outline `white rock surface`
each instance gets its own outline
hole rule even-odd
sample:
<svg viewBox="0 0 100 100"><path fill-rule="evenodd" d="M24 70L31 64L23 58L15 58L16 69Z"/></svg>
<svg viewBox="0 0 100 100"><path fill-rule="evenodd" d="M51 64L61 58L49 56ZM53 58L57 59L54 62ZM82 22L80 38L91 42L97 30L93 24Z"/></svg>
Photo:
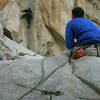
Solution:
<svg viewBox="0 0 100 100"><path fill-rule="evenodd" d="M22 46L19 45L15 42L6 37L3 33L3 29L1 25L0 26L0 55L2 58L2 60L6 60L15 59L21 56L28 55L30 56L28 58L32 56L36 57L37 58L44 58L31 51Z"/></svg>

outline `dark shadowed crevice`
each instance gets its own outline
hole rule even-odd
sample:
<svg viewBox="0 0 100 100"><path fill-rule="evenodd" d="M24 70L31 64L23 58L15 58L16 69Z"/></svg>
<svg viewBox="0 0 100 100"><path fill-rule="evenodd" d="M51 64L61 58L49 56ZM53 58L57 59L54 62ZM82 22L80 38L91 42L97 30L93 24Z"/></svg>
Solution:
<svg viewBox="0 0 100 100"><path fill-rule="evenodd" d="M97 9L95 10L100 10L100 9L97 3L95 1L97 0L88 0L86 1L90 2L91 5L95 8Z"/></svg>
<svg viewBox="0 0 100 100"><path fill-rule="evenodd" d="M51 18L49 13L45 5L44 4L43 0L42 2L42 8L43 12L42 10L43 14L42 12L42 17L44 24L47 29L51 34L53 38L61 48L62 50L66 48L64 48L65 46L64 47L65 42L64 38L63 38L52 24L51 22ZM49 20L48 21L48 19L49 19Z"/></svg>
<svg viewBox="0 0 100 100"><path fill-rule="evenodd" d="M3 34L10 39L13 40L12 36L10 31L5 28L3 28Z"/></svg>

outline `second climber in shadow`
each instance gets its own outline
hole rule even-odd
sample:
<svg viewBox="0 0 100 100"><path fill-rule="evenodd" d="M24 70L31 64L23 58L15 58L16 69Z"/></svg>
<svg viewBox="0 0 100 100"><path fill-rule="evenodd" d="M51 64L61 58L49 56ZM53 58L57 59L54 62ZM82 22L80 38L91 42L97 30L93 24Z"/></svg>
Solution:
<svg viewBox="0 0 100 100"><path fill-rule="evenodd" d="M21 11L25 13L21 16L21 19L26 18L28 24L27 28L30 28L31 24L32 16L32 11L29 7L28 9L22 10Z"/></svg>

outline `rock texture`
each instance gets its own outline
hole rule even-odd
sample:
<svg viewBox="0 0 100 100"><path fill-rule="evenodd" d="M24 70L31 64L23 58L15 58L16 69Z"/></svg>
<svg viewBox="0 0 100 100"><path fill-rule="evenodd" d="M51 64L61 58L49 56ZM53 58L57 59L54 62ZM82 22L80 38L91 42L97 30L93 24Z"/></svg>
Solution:
<svg viewBox="0 0 100 100"><path fill-rule="evenodd" d="M50 95L43 95L43 91L51 91L55 93L57 90L58 92L59 90L58 95L54 94L52 96L52 100L100 100L100 78L99 80L100 72L99 68L100 62L100 58L94 57L85 57L79 60L72 61L72 65L68 63L68 58L65 54L61 54L59 55L54 57L42 59L34 59L34 57L30 59L23 57L20 59L19 59L12 61L1 61L0 64L0 91L1 91L0 95L0 99L3 100L50 100ZM29 91L29 94L23 96L23 98L19 98L28 91ZM34 91L30 91L33 87L35 87ZM42 83L38 84L40 81L41 79L41 82ZM41 93L42 90L42 95Z"/></svg>
<svg viewBox="0 0 100 100"><path fill-rule="evenodd" d="M86 7L87 12L86 16L90 18L94 21L99 25L99 15L91 17L93 13L89 13L87 4L94 7L94 3L98 12L99 6L96 6L97 4L99 5L99 0L96 1L92 0L50 0L49 1L43 0L8 0L10 1L4 0L0 2L0 39L0 59L0 74L0 100L52 100L100 100L100 58L86 56L78 60L70 60L67 56L65 52L63 52L57 56L52 55L58 55L56 54L65 49L64 42L65 27L66 23L70 20L71 14L71 9L76 6L82 6L84 9ZM32 9L33 14L33 18L31 24L31 28L27 29L27 21L24 19L20 21L20 17L23 13L19 10L30 8ZM36 53L47 56L52 56L54 57L44 58ZM25 48L21 46L22 45L36 52L35 53ZM90 8L94 11L94 8ZM18 46L17 42L20 44Z"/></svg>
<svg viewBox="0 0 100 100"><path fill-rule="evenodd" d="M4 8L9 1L10 0L1 0L0 3L0 10Z"/></svg>
<svg viewBox="0 0 100 100"><path fill-rule="evenodd" d="M51 0L48 1L44 0L27 0L29 1L23 0L24 1L16 0L9 0L9 2L6 6L0 13L1 18L0 19L3 26L4 27L5 35L9 37L15 41L28 48L42 55L47 56L52 56L57 54L61 51L65 49L64 40L65 33L65 29L66 23L70 20L71 14L71 9L77 5L79 5L83 7L85 6L84 4L84 0L78 1L76 4L76 1L72 0ZM31 28L29 29L27 29L27 22L25 19L21 20L20 21L20 17L23 13L20 10L29 8L29 6L32 10L33 14L33 18L31 24Z"/></svg>
<svg viewBox="0 0 100 100"><path fill-rule="evenodd" d="M99 15L100 9L100 0L86 0L85 4L86 2L86 9L87 17L91 19L93 21L98 25L99 25L100 28L100 13Z"/></svg>
<svg viewBox="0 0 100 100"><path fill-rule="evenodd" d="M98 0L48 0L50 1L44 0L9 0L9 3L8 0L2 0L4 1L0 1L4 4L0 4L1 5L3 6L1 11L0 12L0 23L3 25L4 33L6 36L27 48L41 55L46 56L52 56L56 55L60 52L65 49L65 28L66 24L71 18L71 12L72 8L77 7L75 6L80 6L84 8L86 12L86 17L91 19L92 20L98 24L96 25L100 25L100 21L99 9L100 1ZM31 26L28 30L27 27L27 21L26 19L22 19L21 21L20 17L23 15L23 11L22 13L21 10L26 9L30 7L33 13L33 18L31 21Z"/></svg>
<svg viewBox="0 0 100 100"><path fill-rule="evenodd" d="M35 10L35 14L33 9L34 16L33 23L31 28L29 32L29 33L31 37L29 37L29 42L30 40L29 47L30 49L36 52L37 52L42 55L49 56L47 55L51 56L56 55L61 51L65 49L65 40L64 42L65 34L65 28L66 24L71 18L71 10L75 5L75 1L73 0L48 0L50 1L42 0L38 0L34 3L33 8L35 5L39 5L34 8ZM83 8L84 6L84 0L81 0L79 4L79 2L77 2L77 6L78 4L81 5ZM33 30L35 31L32 31ZM37 40L39 41L36 41Z"/></svg>
<svg viewBox="0 0 100 100"><path fill-rule="evenodd" d="M21 41L21 37L22 39L21 34L22 33L19 33L21 27L19 26L21 26L20 23L20 11L18 6L15 0L10 0L8 4L6 6L0 13L0 18L1 16L0 21L3 26L5 35L9 37L15 41L17 42Z"/></svg>
<svg viewBox="0 0 100 100"><path fill-rule="evenodd" d="M6 37L3 33L3 29L1 25L0 26L0 57L2 57L2 60L11 60L12 58L12 60L20 58L20 56L25 56L26 55L31 56L38 57L38 55L35 53L19 45L15 42ZM40 58L42 58L44 57L40 57L39 55Z"/></svg>

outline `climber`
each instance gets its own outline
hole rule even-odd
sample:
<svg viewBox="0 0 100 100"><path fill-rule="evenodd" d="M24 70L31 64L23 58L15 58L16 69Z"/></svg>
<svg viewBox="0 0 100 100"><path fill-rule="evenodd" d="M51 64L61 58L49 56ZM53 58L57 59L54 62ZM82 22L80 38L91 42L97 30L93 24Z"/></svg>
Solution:
<svg viewBox="0 0 100 100"><path fill-rule="evenodd" d="M77 45L82 45L95 43L100 42L100 30L95 23L88 19L84 18L84 12L83 8L79 7L77 7L73 9L72 12L72 20L68 22L66 26L65 39L65 44L68 49L71 49ZM76 38L76 42L75 40Z"/></svg>
<svg viewBox="0 0 100 100"><path fill-rule="evenodd" d="M20 11L25 12L21 17L21 19L26 18L27 18L27 22L28 24L27 28L30 28L31 24L32 15L32 11L29 7L28 9L22 10Z"/></svg>

